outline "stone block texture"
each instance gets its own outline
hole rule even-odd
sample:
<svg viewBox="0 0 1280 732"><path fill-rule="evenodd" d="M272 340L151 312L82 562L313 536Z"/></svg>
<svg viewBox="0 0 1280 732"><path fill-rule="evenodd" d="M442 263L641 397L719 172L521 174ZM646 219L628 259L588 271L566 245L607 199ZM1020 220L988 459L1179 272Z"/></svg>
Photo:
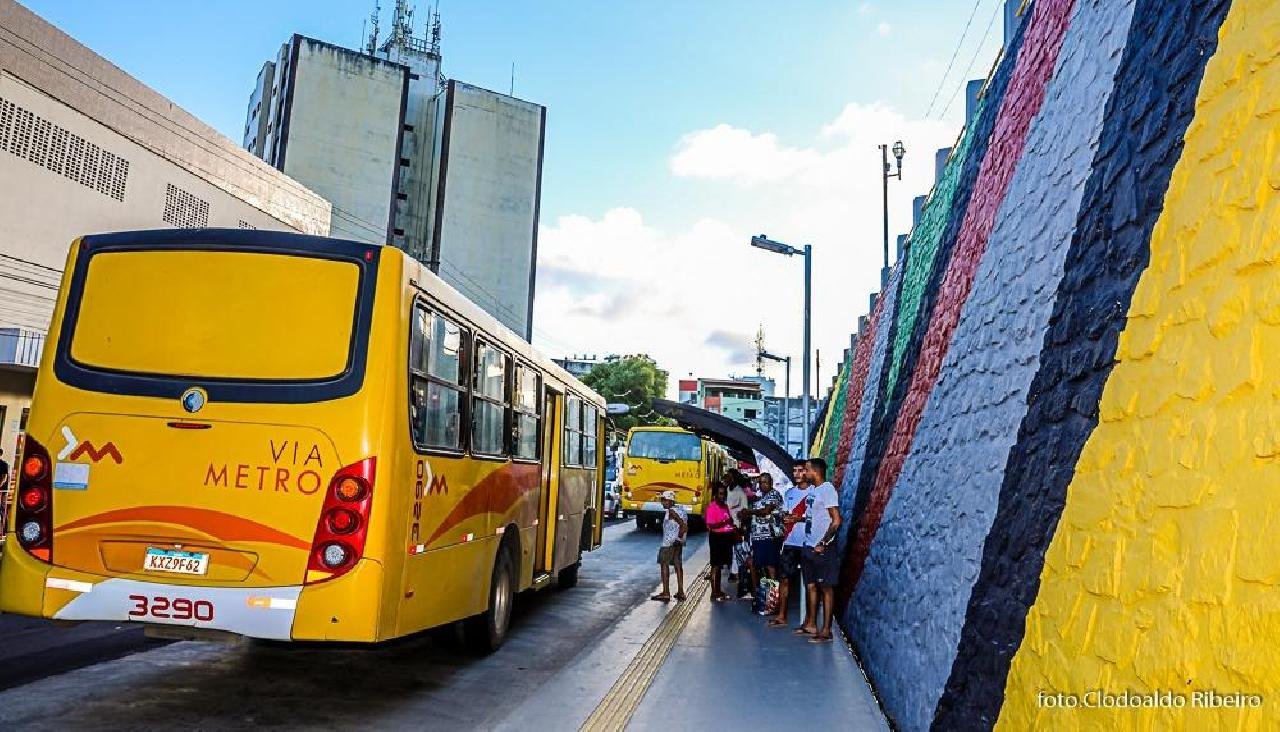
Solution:
<svg viewBox="0 0 1280 732"><path fill-rule="evenodd" d="M890 717L903 730L1163 728L1267 729L1280 726L1280 559L1271 547L1280 516L1280 369L1280 120L1280 4L1271 0L1027 0L1018 25L922 211L910 242L837 384L822 448L834 458L845 518L840 617ZM1184 695L1184 704L1173 708L1047 707L1043 695L1090 692ZM1206 708L1191 697L1207 691L1261 695L1259 706Z"/></svg>

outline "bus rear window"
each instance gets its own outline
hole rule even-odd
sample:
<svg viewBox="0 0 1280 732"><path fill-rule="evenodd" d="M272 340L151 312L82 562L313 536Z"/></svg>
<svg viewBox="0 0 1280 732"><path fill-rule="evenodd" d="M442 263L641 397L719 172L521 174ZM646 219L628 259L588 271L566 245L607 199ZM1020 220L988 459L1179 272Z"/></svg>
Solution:
<svg viewBox="0 0 1280 732"><path fill-rule="evenodd" d="M296 381L334 378L347 370L360 283L360 268L354 262L270 253L223 250L151 250L98 252L89 260L70 347L71 360L91 369L127 373L225 379Z"/></svg>
<svg viewBox="0 0 1280 732"><path fill-rule="evenodd" d="M691 460L696 461L701 459L701 440L694 434L675 432L633 432L627 454L632 457L665 460Z"/></svg>

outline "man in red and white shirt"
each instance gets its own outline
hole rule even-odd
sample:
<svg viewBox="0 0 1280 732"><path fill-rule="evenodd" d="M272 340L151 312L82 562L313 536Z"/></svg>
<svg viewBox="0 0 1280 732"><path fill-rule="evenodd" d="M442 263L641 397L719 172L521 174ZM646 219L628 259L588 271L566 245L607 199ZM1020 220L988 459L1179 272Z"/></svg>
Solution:
<svg viewBox="0 0 1280 732"><path fill-rule="evenodd" d="M794 584L803 590L803 586L799 584L801 572L802 554L805 536L803 518L807 508L806 499L811 489L809 485L804 460L798 459L793 462L792 469L793 484L784 492L784 535L779 572L778 614L768 622L769 627L786 627L788 623L788 606L789 588Z"/></svg>

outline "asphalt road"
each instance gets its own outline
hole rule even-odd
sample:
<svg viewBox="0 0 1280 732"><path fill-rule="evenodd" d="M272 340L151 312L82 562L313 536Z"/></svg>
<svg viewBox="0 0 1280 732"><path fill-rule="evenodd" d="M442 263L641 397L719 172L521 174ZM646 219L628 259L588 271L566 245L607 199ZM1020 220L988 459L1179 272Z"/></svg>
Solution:
<svg viewBox="0 0 1280 732"><path fill-rule="evenodd" d="M578 588L531 593L518 599L509 640L499 652L479 659L446 649L425 634L373 647L244 643L155 642L143 638L138 627L86 623L72 628L11 616L0 617L0 728L57 729L82 726L97 729L217 729L258 725L322 728L347 727L485 729L505 719L581 652L598 644L626 612L644 602L658 581L653 557L659 535L634 530L634 522L615 522L606 528L604 547L585 556ZM699 550L705 535L693 536L689 552Z"/></svg>

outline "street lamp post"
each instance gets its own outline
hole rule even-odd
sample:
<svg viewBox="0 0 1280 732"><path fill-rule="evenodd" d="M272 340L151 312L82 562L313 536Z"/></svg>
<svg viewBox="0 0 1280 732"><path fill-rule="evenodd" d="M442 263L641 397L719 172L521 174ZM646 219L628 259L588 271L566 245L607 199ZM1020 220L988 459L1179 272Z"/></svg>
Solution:
<svg viewBox="0 0 1280 732"><path fill-rule="evenodd" d="M804 286L802 380L803 391L802 406L804 417L804 433L801 442L804 454L808 454L811 417L810 395L811 391L810 379L811 373L810 357L811 353L811 312L812 246L806 243L801 249L770 239L765 235L761 234L752 237L750 242L752 246L787 256L804 255Z"/></svg>
<svg viewBox="0 0 1280 732"><path fill-rule="evenodd" d="M782 428L782 446L789 455L794 455L791 450L790 429L790 380L791 356L783 357L762 351L758 354L762 358L785 364L784 397Z"/></svg>
<svg viewBox="0 0 1280 732"><path fill-rule="evenodd" d="M879 146L882 153L883 211L883 263L881 275L881 290L887 285L890 262L889 255L889 235L888 190L888 182L890 178L896 178L901 182L902 170L902 161L906 151L900 139L892 146L892 152L896 160L896 172L892 172L888 157L890 150L889 146L883 144Z"/></svg>

